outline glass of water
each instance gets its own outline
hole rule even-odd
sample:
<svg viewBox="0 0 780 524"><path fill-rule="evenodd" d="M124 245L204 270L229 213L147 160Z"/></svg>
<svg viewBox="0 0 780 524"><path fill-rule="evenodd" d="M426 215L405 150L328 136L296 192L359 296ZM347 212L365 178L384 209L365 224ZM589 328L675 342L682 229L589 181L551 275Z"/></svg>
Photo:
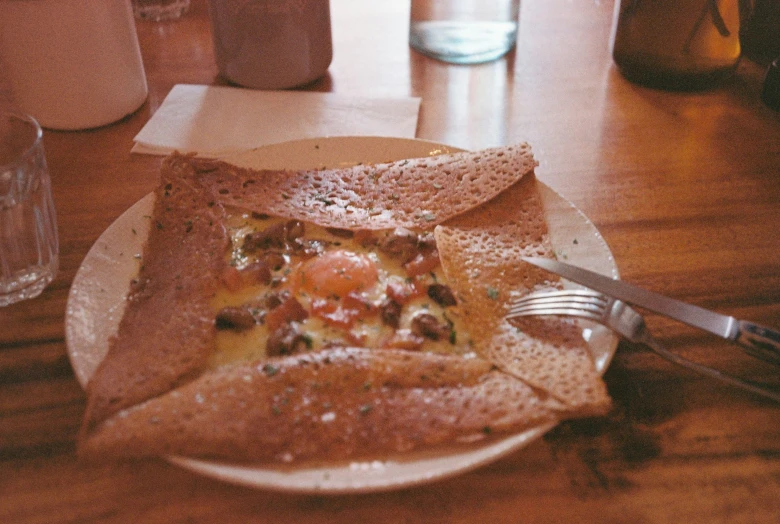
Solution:
<svg viewBox="0 0 780 524"><path fill-rule="evenodd" d="M446 62L460 64L472 64L486 62L500 58L516 45L520 0L411 0L411 9L409 43L412 48L426 55Z"/></svg>
<svg viewBox="0 0 780 524"><path fill-rule="evenodd" d="M58 268L58 240L55 211L51 191L51 184L44 153L42 131L36 120L29 116L18 113L0 111L0 307L39 295L55 276Z"/></svg>

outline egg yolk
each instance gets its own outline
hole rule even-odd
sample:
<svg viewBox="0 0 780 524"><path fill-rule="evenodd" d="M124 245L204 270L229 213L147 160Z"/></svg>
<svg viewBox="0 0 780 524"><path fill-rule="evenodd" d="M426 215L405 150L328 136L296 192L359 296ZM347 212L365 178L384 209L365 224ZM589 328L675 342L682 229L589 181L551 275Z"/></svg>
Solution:
<svg viewBox="0 0 780 524"><path fill-rule="evenodd" d="M332 250L304 262L297 272L296 287L322 297L343 297L354 291L360 291L370 288L378 281L378 271L375 263L366 255L344 250Z"/></svg>

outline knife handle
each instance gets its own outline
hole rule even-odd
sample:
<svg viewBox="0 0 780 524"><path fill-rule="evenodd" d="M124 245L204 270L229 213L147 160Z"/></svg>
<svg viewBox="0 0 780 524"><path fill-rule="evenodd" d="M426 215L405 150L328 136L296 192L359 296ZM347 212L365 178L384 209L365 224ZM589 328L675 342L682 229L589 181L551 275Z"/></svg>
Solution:
<svg viewBox="0 0 780 524"><path fill-rule="evenodd" d="M744 347L747 353L766 361L775 364L780 365L780 332L773 329L750 322L740 320L738 323L738 333L735 341Z"/></svg>

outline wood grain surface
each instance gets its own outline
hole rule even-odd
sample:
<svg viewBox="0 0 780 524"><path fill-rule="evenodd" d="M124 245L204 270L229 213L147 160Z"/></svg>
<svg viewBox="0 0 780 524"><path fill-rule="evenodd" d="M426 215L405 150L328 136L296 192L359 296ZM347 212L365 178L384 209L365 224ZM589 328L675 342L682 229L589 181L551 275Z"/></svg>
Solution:
<svg viewBox="0 0 780 524"><path fill-rule="evenodd" d="M500 523L541 522L657 523L776 522L780 517L780 406L673 366L639 346L622 342L605 378L616 405L608 417L563 423L525 449L476 471L429 485L384 493L338 496L292 495L237 487L198 476L158 460L96 466L76 460L74 444L85 406L85 395L75 379L66 354L63 322L68 290L82 259L103 230L156 184L160 158L130 154L132 140L176 83L224 84L216 72L205 0L194 0L191 11L179 22L137 24L151 94L138 112L111 126L80 132L45 131L44 140L53 183L61 240L61 271L51 286L38 298L0 309L0 522L408 522ZM629 83L616 71L609 50L614 2L607 0L523 0L518 48L500 61L470 67L447 65L419 55L407 47L409 1L331 0L335 57L327 75L303 89L353 95L422 96L417 136L471 149L529 140L540 163L537 176L577 205L598 227L611 247L624 280L720 312L780 327L780 115L763 106L759 98L764 67L743 59L734 77L719 87L695 94L657 91ZM780 388L780 371L707 334L655 315L646 315L651 328L666 345L687 358Z"/></svg>

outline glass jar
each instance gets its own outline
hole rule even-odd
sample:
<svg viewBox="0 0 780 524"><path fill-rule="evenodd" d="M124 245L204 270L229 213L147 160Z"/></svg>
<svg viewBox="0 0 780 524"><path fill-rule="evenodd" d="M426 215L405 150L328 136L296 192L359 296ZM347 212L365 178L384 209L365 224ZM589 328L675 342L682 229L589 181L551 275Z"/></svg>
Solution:
<svg viewBox="0 0 780 524"><path fill-rule="evenodd" d="M616 3L615 29L613 39L613 58L622 74L630 80L648 86L670 89L689 90L703 89L714 85L730 76L735 69L741 56L740 29L749 14L751 0L623 0Z"/></svg>
<svg viewBox="0 0 780 524"><path fill-rule="evenodd" d="M332 60L332 43L329 0L209 0L209 9L216 62L220 73L229 82L246 87L260 89L285 89L312 82L325 74Z"/></svg>

